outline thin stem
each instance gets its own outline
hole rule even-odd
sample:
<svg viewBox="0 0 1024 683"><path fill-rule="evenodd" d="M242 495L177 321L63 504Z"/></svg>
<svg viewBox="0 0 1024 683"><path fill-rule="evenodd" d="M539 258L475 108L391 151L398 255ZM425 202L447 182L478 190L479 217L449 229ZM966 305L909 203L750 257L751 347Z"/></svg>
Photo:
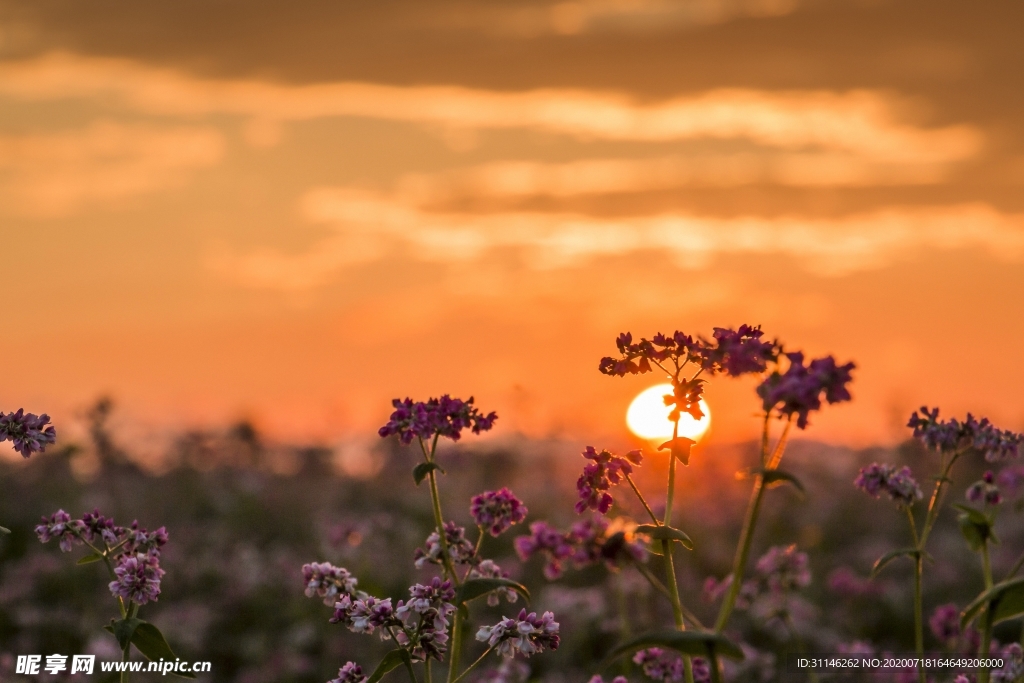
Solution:
<svg viewBox="0 0 1024 683"><path fill-rule="evenodd" d="M462 643L463 614L465 609L462 605L456 611L454 622L451 635L451 646L448 677L448 683L454 683L469 671L469 669L460 676L455 677L461 655ZM470 668L475 667L475 662Z"/></svg>
<svg viewBox="0 0 1024 683"><path fill-rule="evenodd" d="M920 545L915 519L910 506L902 506L906 514L915 547L918 551L915 560L914 587L914 607L915 649L919 659L924 657L923 612L923 601L922 597L923 587L923 566L924 552ZM925 669L919 665L918 670L919 683L926 683Z"/></svg>
<svg viewBox="0 0 1024 683"><path fill-rule="evenodd" d="M431 664L431 659L428 657L425 662L425 683L432 683Z"/></svg>
<svg viewBox="0 0 1024 683"><path fill-rule="evenodd" d="M442 560L445 571L457 588L460 584L459 578L455 570L450 554L446 536L440 502L440 498L436 478L436 470L431 469L428 475L432 506L436 529L442 551ZM436 451L437 438L436 436L428 453L424 440L420 437L419 442L425 458L425 462L433 463L433 456Z"/></svg>
<svg viewBox="0 0 1024 683"><path fill-rule="evenodd" d="M470 671L483 661L484 658L493 650L493 646L490 647L461 674L449 683L456 683L469 673Z"/></svg>
<svg viewBox="0 0 1024 683"><path fill-rule="evenodd" d="M668 540L662 540L663 555L665 559L667 586L670 593L674 617L676 626L679 631L685 631L686 627L674 566L672 542ZM670 458L664 519L664 526L670 526L674 501L676 470L676 455L670 451ZM694 683L692 664L690 656L684 656L684 675L685 683ZM674 421L673 430L673 441L678 437L678 418Z"/></svg>
<svg viewBox="0 0 1024 683"><path fill-rule="evenodd" d="M993 623L992 612L992 602L985 607L983 618L983 628L979 654L979 660L987 659L990 651L991 635ZM986 591L993 587L993 581L989 545L987 540L982 544L981 555L984 582ZM978 683L988 683L991 669L983 664L978 669Z"/></svg>
<svg viewBox="0 0 1024 683"><path fill-rule="evenodd" d="M928 509L921 533L920 538L920 549L923 551L928 538L933 527L937 520L939 510L941 506L941 499L945 492L945 487L949 482L949 474L956 460L962 455L963 451L956 451L952 455L949 461L941 469L941 474L937 481L930 499Z"/></svg>
<svg viewBox="0 0 1024 683"><path fill-rule="evenodd" d="M655 514L633 481L630 475L625 473L625 478L656 526L661 524L660 522ZM675 458L674 454L669 457Z"/></svg>

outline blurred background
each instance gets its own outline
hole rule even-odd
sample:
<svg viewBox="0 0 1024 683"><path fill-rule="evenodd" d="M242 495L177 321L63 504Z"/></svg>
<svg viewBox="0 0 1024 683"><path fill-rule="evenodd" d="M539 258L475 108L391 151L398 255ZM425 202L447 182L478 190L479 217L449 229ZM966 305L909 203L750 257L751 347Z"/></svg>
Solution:
<svg viewBox="0 0 1024 683"><path fill-rule="evenodd" d="M792 348L857 362L852 402L821 412L793 457L810 481L805 502L780 490L761 546L794 542L811 551L819 597L832 570L847 564L862 574L902 531L889 507L845 495L860 464L875 457L914 463L922 454L905 445L907 416L921 403L989 416L1002 427L1024 429L1024 356L1014 350L1024 328L1024 67L1018 38L1024 7L1008 0L977 6L945 0L666 0L271 2L0 0L0 225L7 332L0 340L5 367L0 409L50 413L62 438L54 450L29 462L3 447L0 510L15 536L0 542L0 652L26 652L42 643L91 648L103 592L98 570L77 568L31 538L30 525L60 506L77 516L96 505L121 520L171 530L164 622L183 625L172 637L192 659L213 658L216 681L322 681L353 640L325 624L327 609L301 596L297 567L316 559L336 560L397 597L412 578L387 553L413 551L430 527L424 491L405 485L414 455L375 438L395 396L470 395L502 416L495 431L449 453L463 468L445 481L447 506L465 517L470 494L508 483L540 517L568 525L582 446L636 447L623 417L632 398L655 381L603 377L596 368L620 331L709 333L717 325L757 324ZM687 476L684 520L708 548L687 568L690 589L726 571L746 486L732 474L750 465L758 427L751 381L717 382L707 394L714 421ZM602 580L597 568L553 586L551 601L592 601L550 671L572 672L621 629L614 596L588 590ZM828 599L823 639L903 638L902 624L882 608L868 625L831 611L855 607ZM883 581L872 605L906 599ZM640 590L623 572L621 591Z"/></svg>

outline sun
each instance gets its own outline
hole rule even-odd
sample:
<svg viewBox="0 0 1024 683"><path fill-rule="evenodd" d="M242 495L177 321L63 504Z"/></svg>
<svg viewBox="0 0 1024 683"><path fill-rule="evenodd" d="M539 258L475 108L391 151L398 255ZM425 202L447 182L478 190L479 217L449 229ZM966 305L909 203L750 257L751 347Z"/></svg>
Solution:
<svg viewBox="0 0 1024 683"><path fill-rule="evenodd" d="M673 423L667 418L672 408L664 404L663 396L672 393L672 386L666 383L650 387L639 394L631 403L626 414L627 425L634 434L642 438L652 440L671 439L673 432ZM700 406L705 416L699 422L684 412L679 421L678 435L699 441L710 425L711 416L709 408L705 401L701 399Z"/></svg>

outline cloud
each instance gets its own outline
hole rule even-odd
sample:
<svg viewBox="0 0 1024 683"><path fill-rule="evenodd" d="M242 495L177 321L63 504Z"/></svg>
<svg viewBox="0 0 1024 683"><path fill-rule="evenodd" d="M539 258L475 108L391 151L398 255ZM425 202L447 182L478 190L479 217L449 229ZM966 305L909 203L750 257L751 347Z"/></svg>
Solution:
<svg viewBox="0 0 1024 683"><path fill-rule="evenodd" d="M816 148L848 153L881 162L943 163L976 155L983 141L980 133L968 124L926 128L899 121L896 114L899 102L887 94L871 91L832 92L818 91L777 92L739 89L721 89L654 102L641 102L622 93L583 90L549 89L509 92L450 86L406 86L353 82L292 85L249 79L203 79L130 61L57 55L0 65L0 96L36 101L87 98L116 101L135 110L158 115L195 116L225 114L255 118L267 125L276 122L347 116L470 129L523 129L582 138L653 143L697 139L741 139L765 146L789 149Z"/></svg>
<svg viewBox="0 0 1024 683"><path fill-rule="evenodd" d="M189 171L214 164L224 155L224 142L221 134L212 128L192 126L159 127L147 125L127 125L100 121L82 129L52 133L0 136L0 195L20 213L42 217L67 215L90 205L109 202L178 185L186 179Z"/></svg>
<svg viewBox="0 0 1024 683"><path fill-rule="evenodd" d="M442 263L479 260L495 250L517 250L533 268L566 268L597 258L643 252L665 255L684 268L705 268L718 256L748 254L791 257L812 273L830 276L883 266L916 250L982 248L999 258L1017 260L1024 258L1024 215L1005 214L983 204L925 207L901 207L832 218L811 218L800 216L719 218L675 212L612 219L571 213L509 212L482 214L427 211L380 193L344 188L311 190L302 200L301 211L310 222L334 226L335 234L319 242L304 254L288 255L265 250L250 255L221 251L210 259L210 266L244 285L296 290L325 285L343 268L402 250L411 258Z"/></svg>

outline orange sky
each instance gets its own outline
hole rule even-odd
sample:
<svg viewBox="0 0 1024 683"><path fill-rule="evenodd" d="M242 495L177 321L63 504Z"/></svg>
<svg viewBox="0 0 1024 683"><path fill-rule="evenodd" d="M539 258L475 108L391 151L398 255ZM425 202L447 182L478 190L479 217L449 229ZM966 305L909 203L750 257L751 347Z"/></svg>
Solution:
<svg viewBox="0 0 1024 683"><path fill-rule="evenodd" d="M3 410L22 406L69 423L100 393L110 393L133 422L156 429L248 418L278 437L332 440L371 432L386 419L390 397L470 393L502 414L502 430L585 439L621 436L628 400L656 378L607 379L595 369L621 330L705 333L716 325L759 324L792 347L858 362L853 402L812 419L816 438L859 445L902 438L905 415L922 402L987 415L1007 427L1024 427L1024 271L1024 72L1019 44L1021 4L864 0L582 0L578 2L322 2L0 2L0 233L6 248ZM709 388L716 440L752 437L753 384L725 380Z"/></svg>

